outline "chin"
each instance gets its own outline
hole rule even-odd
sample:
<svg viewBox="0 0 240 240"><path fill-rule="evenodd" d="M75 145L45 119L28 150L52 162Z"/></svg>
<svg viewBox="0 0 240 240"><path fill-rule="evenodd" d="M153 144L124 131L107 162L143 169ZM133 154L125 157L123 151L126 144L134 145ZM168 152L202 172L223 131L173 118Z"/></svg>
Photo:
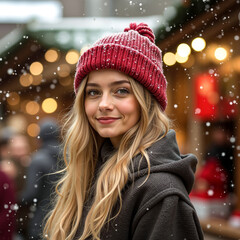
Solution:
<svg viewBox="0 0 240 240"><path fill-rule="evenodd" d="M114 134L100 133L99 135L104 138L109 138L118 137Z"/></svg>
<svg viewBox="0 0 240 240"><path fill-rule="evenodd" d="M101 131L103 132L98 132L101 137L106 138L113 138L118 136L118 134L111 132L109 132L105 131L107 132Z"/></svg>

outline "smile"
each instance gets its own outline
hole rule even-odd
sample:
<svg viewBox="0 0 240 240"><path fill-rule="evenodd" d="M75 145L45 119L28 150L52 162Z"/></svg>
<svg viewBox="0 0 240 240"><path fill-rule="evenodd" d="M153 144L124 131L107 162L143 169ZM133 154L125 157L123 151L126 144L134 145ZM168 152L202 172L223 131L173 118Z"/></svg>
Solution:
<svg viewBox="0 0 240 240"><path fill-rule="evenodd" d="M98 122L102 124L110 124L114 122L120 118L103 117L100 118L97 118Z"/></svg>

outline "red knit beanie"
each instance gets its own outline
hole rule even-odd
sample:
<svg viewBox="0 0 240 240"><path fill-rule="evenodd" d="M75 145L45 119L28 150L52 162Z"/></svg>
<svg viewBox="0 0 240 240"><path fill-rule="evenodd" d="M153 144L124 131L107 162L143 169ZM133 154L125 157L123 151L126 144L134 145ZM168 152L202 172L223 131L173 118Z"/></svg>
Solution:
<svg viewBox="0 0 240 240"><path fill-rule="evenodd" d="M81 82L91 71L101 69L113 69L118 70L130 76L141 84L153 94L161 105L162 110L165 110L167 104L166 89L167 82L163 73L161 51L155 44L155 37L153 31L149 28L147 24L141 23L138 25L135 23L131 23L129 28L124 29L124 32L110 35L98 40L92 47L82 54L78 62L74 84L75 92L76 93Z"/></svg>

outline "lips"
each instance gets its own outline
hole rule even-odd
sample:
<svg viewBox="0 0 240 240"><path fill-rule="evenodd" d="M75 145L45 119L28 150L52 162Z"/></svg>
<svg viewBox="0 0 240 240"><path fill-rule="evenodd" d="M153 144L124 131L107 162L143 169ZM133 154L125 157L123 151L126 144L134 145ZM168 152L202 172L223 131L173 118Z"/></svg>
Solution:
<svg viewBox="0 0 240 240"><path fill-rule="evenodd" d="M110 117L100 117L96 119L98 120L98 122L102 124L109 124L114 122L120 118Z"/></svg>

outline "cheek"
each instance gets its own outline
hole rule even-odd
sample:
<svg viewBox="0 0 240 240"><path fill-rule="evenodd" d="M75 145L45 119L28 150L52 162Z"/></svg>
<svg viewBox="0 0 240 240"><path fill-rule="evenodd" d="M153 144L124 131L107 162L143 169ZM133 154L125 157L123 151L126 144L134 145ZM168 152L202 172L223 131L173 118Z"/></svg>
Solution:
<svg viewBox="0 0 240 240"><path fill-rule="evenodd" d="M136 99L130 99L126 101L119 106L119 110L120 110L122 114L127 116L128 115L130 117L134 117L138 119L139 119L140 115L140 106Z"/></svg>
<svg viewBox="0 0 240 240"><path fill-rule="evenodd" d="M95 109L95 105L89 102L90 101L85 101L84 107L85 105L85 111L88 118L90 120L91 117L95 114L96 110Z"/></svg>

